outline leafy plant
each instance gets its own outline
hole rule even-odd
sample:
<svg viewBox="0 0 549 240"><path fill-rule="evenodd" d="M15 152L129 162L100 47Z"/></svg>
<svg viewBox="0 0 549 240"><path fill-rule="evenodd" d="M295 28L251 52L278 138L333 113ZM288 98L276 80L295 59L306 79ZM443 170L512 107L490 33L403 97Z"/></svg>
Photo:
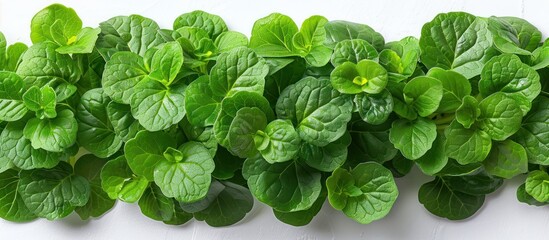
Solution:
<svg viewBox="0 0 549 240"><path fill-rule="evenodd" d="M316 16L306 19L300 27L288 16L276 12L255 22L250 37L230 30L221 17L198 10L176 17L172 29L164 29L151 19L136 15L114 17L93 28L86 27L73 9L55 3L38 12L31 22L31 47L18 42L9 46L0 32L0 212L0 217L14 222L26 222L40 217L52 220L65 217L74 211L83 219L102 216L118 202L137 203L145 217L177 226L195 219L216 227L236 224L251 211L255 199L271 207L276 218L287 224L302 226L312 221L327 200L331 206L359 223L367 224L388 215L399 194L395 178L405 176L415 166L433 179L421 186L417 197L427 210L437 216L454 220L469 218L482 207L486 195L496 191L505 180L527 173L526 181L516 192L519 201L538 206L549 203L549 81L549 41L541 43L541 32L525 20L512 17L484 18L461 12L443 13L424 25L420 38L410 37L386 43L382 35L366 25Z"/></svg>

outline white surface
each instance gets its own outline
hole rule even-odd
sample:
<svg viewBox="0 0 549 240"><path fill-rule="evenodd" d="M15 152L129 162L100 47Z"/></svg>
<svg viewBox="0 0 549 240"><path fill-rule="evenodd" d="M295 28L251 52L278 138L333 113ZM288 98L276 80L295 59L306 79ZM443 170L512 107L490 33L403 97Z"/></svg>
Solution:
<svg viewBox="0 0 549 240"><path fill-rule="evenodd" d="M53 222L39 220L23 225L0 220L0 239L96 240L121 239L149 240L154 239L227 239L253 240L284 239L306 240L343 239L475 239L525 239L534 240L549 239L549 207L533 207L517 202L514 191L524 179L520 177L507 182L501 189L487 198L484 207L473 217L464 221L453 222L436 217L427 212L417 200L419 186L430 179L414 170L412 174L397 181L400 195L393 209L386 218L368 225L360 225L347 218L341 213L334 210L327 204L309 226L297 228L277 222L269 208L257 202L251 213L240 223L230 227L212 228L201 222L194 221L182 226L168 226L144 217L136 205L118 203L115 208L100 219L84 222L75 213L64 220ZM384 35L387 40L396 40L408 35L419 36L422 24L433 18L437 13L451 11L464 11L483 16L514 16L526 18L539 28L546 36L549 32L549 19L547 15L549 1L535 0L452 0L385 0L371 1L317 0L313 1L293 0L258 0L254 1L232 0L149 0L145 1L127 0L82 0L78 1L12 0L0 0L0 29L11 43L18 41L29 43L29 30L30 20L37 11L54 2L60 2L75 9L84 21L84 25L96 27L98 23L116 15L140 14L155 19L163 28L170 28L173 20L180 14L198 9L204 10L222 16L231 29L249 34L254 21L273 12L280 12L289 15L300 25L301 21L313 14L323 15L332 20L339 19L366 23Z"/></svg>

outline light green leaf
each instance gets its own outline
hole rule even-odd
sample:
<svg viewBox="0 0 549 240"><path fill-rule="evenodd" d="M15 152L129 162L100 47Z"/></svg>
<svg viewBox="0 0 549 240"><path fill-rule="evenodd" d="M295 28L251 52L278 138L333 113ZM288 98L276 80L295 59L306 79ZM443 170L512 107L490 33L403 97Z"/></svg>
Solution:
<svg viewBox="0 0 549 240"><path fill-rule="evenodd" d="M450 125L445 131L446 141L445 147L447 156L456 160L458 163L463 165L473 163L482 162L488 155L492 146L492 142L489 134L475 127L467 129L460 124L454 121Z"/></svg>
<svg viewBox="0 0 549 240"><path fill-rule="evenodd" d="M360 39L365 40L373 46L379 51L383 50L384 44L384 39L382 35L374 30L370 27L364 24L349 22L347 21L338 20L329 22L325 25L326 33L327 37L325 43L329 48L334 48L336 44L345 40Z"/></svg>
<svg viewBox="0 0 549 240"><path fill-rule="evenodd" d="M350 172L344 169L339 168L326 180L326 184L328 192L328 199L331 205L336 209L343 211L347 216L360 223L367 224L384 217L388 214L397 198L398 192L396 184L390 171L378 163L361 163L354 168Z"/></svg>
<svg viewBox="0 0 549 240"><path fill-rule="evenodd" d="M294 21L288 16L277 13L273 13L263 18L259 19L255 22L253 27L249 45L259 56L266 57L281 57L294 56L299 55L295 52L295 48L292 40L294 35L298 32L298 28Z"/></svg>
<svg viewBox="0 0 549 240"><path fill-rule="evenodd" d="M524 148L519 144L510 140L506 140L501 142L495 142L493 145L489 155L483 163L486 171L493 176L500 177L505 179L509 179L515 176L528 171L528 160L526 152Z"/></svg>
<svg viewBox="0 0 549 240"><path fill-rule="evenodd" d="M525 183L525 188L526 192L530 195L536 200L540 202L549 202L549 176L545 171L536 170L529 173Z"/></svg>
<svg viewBox="0 0 549 240"><path fill-rule="evenodd" d="M154 132L140 131L134 138L127 142L124 148L125 157L130 168L136 175L145 177L148 181L154 181L154 169L160 162L165 160L164 153L168 148L177 148L177 144L167 132Z"/></svg>
<svg viewBox="0 0 549 240"><path fill-rule="evenodd" d="M94 29L89 27L87 27L80 30L77 35L69 38L67 43L56 49L56 51L62 54L80 54L91 53L94 49L97 38L101 31L101 29L97 28Z"/></svg>
<svg viewBox="0 0 549 240"><path fill-rule="evenodd" d="M466 128L470 128L477 120L478 118L481 114L481 112L478 106L478 100L475 98L471 96L466 96L462 99L462 103L457 109L455 115L455 119Z"/></svg>
<svg viewBox="0 0 549 240"><path fill-rule="evenodd" d="M331 143L327 145L322 147L316 146L312 144L306 143L301 143L301 149L299 149L299 159L305 163L309 166L317 170L325 172L331 172L340 167L346 162L348 153L347 147L351 144L351 136L347 133L342 136L342 137ZM299 148L299 145L295 146Z"/></svg>
<svg viewBox="0 0 549 240"><path fill-rule="evenodd" d="M437 110L437 112L442 113L448 113L455 112L462 103L462 99L466 96L470 95L472 90L471 85L468 80L462 75L456 72L449 70L444 70L440 68L431 68L427 74L427 76L438 79L442 83L443 91L442 99L439 101L442 103Z"/></svg>
<svg viewBox="0 0 549 240"><path fill-rule="evenodd" d="M72 8L68 8L60 4L53 4L38 12L33 18L31 22L31 39L34 44L46 41L54 42L61 46L70 45L74 38L82 28L82 22L76 13Z"/></svg>
<svg viewBox="0 0 549 240"><path fill-rule="evenodd" d="M121 156L107 162L102 169L100 174L101 182L101 186L104 192L113 200L118 199L125 202L132 203L137 202L142 196L149 184L149 182L145 177L134 174L130 168L124 156Z"/></svg>
<svg viewBox="0 0 549 240"><path fill-rule="evenodd" d="M300 143L300 139L298 134L293 126L290 122L278 119L267 124L265 128L256 132L253 139L255 144L255 146L260 153L267 162L271 163L288 161L294 158L298 154Z"/></svg>
<svg viewBox="0 0 549 240"><path fill-rule="evenodd" d="M146 64L150 67L150 72L149 76L154 79L160 81L168 86L175 80L180 70L183 65L184 58L183 51L178 43L174 42L170 42L159 46L154 50L156 50L150 59L149 56L145 55L145 60Z"/></svg>
<svg viewBox="0 0 549 240"><path fill-rule="evenodd" d="M36 149L40 148L52 152L61 152L76 143L77 131L78 125L73 113L70 110L66 109L59 112L55 118L49 119L43 119L33 118L28 121L24 129L24 136L31 141L32 147Z"/></svg>
<svg viewBox="0 0 549 240"><path fill-rule="evenodd" d="M421 76L413 79L408 82L403 89L404 99L407 104L413 107L420 116L425 117L429 116L436 111L439 107L444 93L443 90L443 84L437 79L430 77Z"/></svg>
<svg viewBox="0 0 549 240"><path fill-rule="evenodd" d="M33 86L27 90L23 96L23 100L26 107L30 110L35 112L37 118L41 119L50 118L54 118L57 116L56 107L56 94L53 88L46 86L40 88Z"/></svg>
<svg viewBox="0 0 549 240"><path fill-rule="evenodd" d="M362 60L356 64L349 62L344 63L336 67L331 73L330 78L333 87L343 94L357 94L363 92L373 94L379 93L384 89L387 84L388 78L387 71L380 65L376 62L371 60Z"/></svg>
<svg viewBox="0 0 549 240"><path fill-rule="evenodd" d="M229 145L228 150L235 155L241 158L254 157L257 153L257 149L254 140L255 133L262 130L267 126L267 120L265 115L259 108L253 107L254 108L245 107L238 110L230 126L228 135L227 136Z"/></svg>
<svg viewBox="0 0 549 240"><path fill-rule="evenodd" d="M25 86L23 80L19 76L14 73L5 71L0 71L0 121L15 121L19 120L25 116L28 111L23 101L23 94L25 90Z"/></svg>
<svg viewBox="0 0 549 240"><path fill-rule="evenodd" d="M346 62L351 62L356 64L362 60L367 59L372 60L376 60L378 57L378 53L376 49L369 43L365 40L361 39L354 39L350 40L344 40L339 42L335 45L333 53L331 57L331 61L332 65L336 67Z"/></svg>
<svg viewBox="0 0 549 240"><path fill-rule="evenodd" d="M198 10L190 12L181 15L176 18L173 24L173 29L176 30L183 27L195 27L200 28L206 31L211 39L216 39L219 35L228 30L228 29L223 19L217 15L212 14Z"/></svg>
<svg viewBox="0 0 549 240"><path fill-rule="evenodd" d="M193 202L202 199L206 194L211 182L211 174L215 167L213 159L206 148L201 143L193 142L187 142L178 149L181 154L179 158L161 160L154 168L154 181L160 188L165 196L172 197L181 202Z"/></svg>
<svg viewBox="0 0 549 240"><path fill-rule="evenodd" d="M479 128L489 134L493 140L502 141L509 137L519 130L521 126L522 114L520 107L511 97L503 93L497 93L491 95L480 102L479 107L481 113L478 118L478 122Z"/></svg>
<svg viewBox="0 0 549 240"><path fill-rule="evenodd" d="M437 136L436 128L436 124L430 120L422 118L418 118L415 120L409 121L411 120L400 119L393 122L392 125L389 136L389 140L394 144L395 148L399 149L403 156L411 160L417 159L424 155L431 147Z"/></svg>
<svg viewBox="0 0 549 240"><path fill-rule="evenodd" d="M227 52L235 48L242 47L244 47L248 45L248 40L247 36L239 32L233 31L227 31L222 33L216 38L215 39L214 44L218 51L222 53L223 52Z"/></svg>

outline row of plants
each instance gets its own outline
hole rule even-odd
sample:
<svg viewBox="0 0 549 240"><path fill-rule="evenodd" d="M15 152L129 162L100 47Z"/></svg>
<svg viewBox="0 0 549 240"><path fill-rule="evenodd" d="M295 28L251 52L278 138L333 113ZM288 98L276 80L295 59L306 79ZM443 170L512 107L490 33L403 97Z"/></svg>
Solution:
<svg viewBox="0 0 549 240"><path fill-rule="evenodd" d="M487 195L497 190L506 179L527 173L526 182L517 189L518 200L531 205L545 205L549 200L549 91L549 42L542 43L542 32L525 20L513 17L478 17L462 12L441 13L423 26L420 38L406 37L398 41L386 42L381 34L364 24L313 16L305 20L300 27L288 16L275 13L255 21L250 37L230 30L221 17L201 11L186 13L176 18L172 29L164 29L151 19L139 15L117 16L99 24L97 28L85 27L73 9L55 3L38 12L31 21L31 47L21 43L8 44L0 32L0 218L22 223L38 218L61 219L75 211L82 219L102 216L117 202L137 203L145 216L169 224L183 224L194 218L215 227L230 225L242 220L253 207L254 198L271 207L276 218L285 223L297 226L309 224L327 200L331 206L357 222L366 224L387 216L399 194L394 178L405 176L414 166L433 179L422 185L418 193L419 202L433 215L454 220L469 218L481 208Z"/></svg>

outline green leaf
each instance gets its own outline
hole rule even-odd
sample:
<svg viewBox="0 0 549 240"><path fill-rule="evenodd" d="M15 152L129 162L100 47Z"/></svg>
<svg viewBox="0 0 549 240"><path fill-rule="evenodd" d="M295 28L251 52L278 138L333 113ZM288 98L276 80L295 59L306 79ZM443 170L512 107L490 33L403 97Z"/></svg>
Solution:
<svg viewBox="0 0 549 240"><path fill-rule="evenodd" d="M444 176L442 177L445 183L448 187L457 191L473 195L484 195L489 194L495 192L498 188L502 186L504 180L498 177L491 176L487 172L482 171L472 174L465 175L459 176Z"/></svg>
<svg viewBox="0 0 549 240"><path fill-rule="evenodd" d="M388 214L397 198L398 192L396 184L390 171L379 164L371 163L361 163L349 172L349 171L340 168L333 172L331 176L326 180L326 184L328 192L328 199L331 205L336 209L343 211L347 216L360 223L367 224L384 217Z"/></svg>
<svg viewBox="0 0 549 240"><path fill-rule="evenodd" d="M260 157L246 159L244 163L243 168L243 174L247 181L250 190L256 199L270 206L277 211L292 212L309 209L314 203L319 196L322 186L320 173L312 170L296 161L291 161L280 163L270 164Z"/></svg>
<svg viewBox="0 0 549 240"><path fill-rule="evenodd" d="M523 19L515 17L498 17L498 19L505 21L513 27L516 32L518 39L518 46L521 48L531 52L534 51L542 40L542 34L537 28L527 21Z"/></svg>
<svg viewBox="0 0 549 240"><path fill-rule="evenodd" d="M465 96L462 100L462 104L458 107L455 114L455 118L457 122L458 122L466 128L470 128L477 120L478 118L481 114L481 112L478 106L478 100L475 98L471 96Z"/></svg>
<svg viewBox="0 0 549 240"><path fill-rule="evenodd" d="M74 171L76 175L84 177L88 180L90 187L90 197L85 206L77 207L75 210L83 220L89 219L91 217L98 217L109 211L114 206L115 202L114 200L110 199L107 193L102 190L100 174L103 167L107 162L107 160L96 157L92 155L84 155L78 159L74 167Z"/></svg>
<svg viewBox="0 0 549 240"><path fill-rule="evenodd" d="M76 13L72 8L68 8L60 4L53 4L38 12L33 18L31 22L31 39L34 44L46 41L54 42L61 46L70 45L71 41L75 41L72 38L76 36L82 27L82 22Z"/></svg>
<svg viewBox="0 0 549 240"><path fill-rule="evenodd" d="M331 61L332 65L336 67L346 62L351 62L356 64L362 60L367 59L372 60L376 60L378 57L378 53L376 49L367 41L362 39L352 39L348 40L344 40L335 44L334 51L331 57Z"/></svg>
<svg viewBox="0 0 549 240"><path fill-rule="evenodd" d="M85 93L81 98L80 103L78 106L76 116L78 120L78 133L77 140L80 145L95 155L101 158L105 158L114 154L122 147L123 141L115 132L110 120L107 108L110 100L106 94L102 89L94 89Z"/></svg>
<svg viewBox="0 0 549 240"><path fill-rule="evenodd" d="M3 33L0 32L0 70L4 70L6 69L8 64L7 63L8 59L7 58L7 42L5 37Z"/></svg>
<svg viewBox="0 0 549 240"><path fill-rule="evenodd" d="M36 149L40 148L52 152L61 152L76 143L77 131L78 125L73 113L70 110L66 109L59 112L55 118L49 119L43 119L33 118L28 121L24 129L24 136L31 141L32 147Z"/></svg>
<svg viewBox="0 0 549 240"><path fill-rule="evenodd" d="M536 170L529 173L525 183L525 189L527 193L533 197L536 201L543 202L549 202L549 176L545 171Z"/></svg>
<svg viewBox="0 0 549 240"><path fill-rule="evenodd" d="M366 161L373 161L381 163L391 160L397 155L398 151L390 141L389 139L390 133L391 122L388 121L381 125L370 125L365 123L361 120L353 121L349 126L349 131L352 137L351 145L349 147L348 154L349 161L358 163Z"/></svg>
<svg viewBox="0 0 549 240"><path fill-rule="evenodd" d="M477 162L463 165L458 163L455 159L450 158L449 157L448 162L444 168L440 171L439 171L437 175L442 176L462 176L466 175L471 174L479 170L483 166L481 162Z"/></svg>
<svg viewBox="0 0 549 240"><path fill-rule="evenodd" d="M390 141L394 144L395 148L399 149L403 156L411 160L417 159L424 155L431 147L437 136L436 128L436 124L429 120L423 118L419 118L412 121L401 119L394 121L391 128L389 137Z"/></svg>
<svg viewBox="0 0 549 240"><path fill-rule="evenodd" d="M254 137L257 132L263 130L267 125L267 120L265 115L259 108L253 107L254 108L245 107L238 110L230 126L228 135L227 136L229 145L228 150L232 153L241 158L254 157L257 153L257 151Z"/></svg>
<svg viewBox="0 0 549 240"><path fill-rule="evenodd" d="M60 162L60 164L51 169L38 169L20 172L20 179L18 191L29 210L38 216L53 220L63 218L69 215L76 207L83 206L87 203L90 196L90 186L86 178L72 174L74 173L71 165L65 162Z"/></svg>
<svg viewBox="0 0 549 240"><path fill-rule="evenodd" d="M324 188L320 195L313 205L309 209L293 212L284 212L278 211L273 209L273 213L278 220L287 224L298 227L299 226L304 226L310 223L313 219L320 211L322 207L326 200L327 191Z"/></svg>
<svg viewBox="0 0 549 240"><path fill-rule="evenodd" d="M327 172L331 172L340 167L344 164L347 159L348 152L347 148L351 143L351 139L350 135L346 133L342 137L335 141L325 146L321 147L312 144L306 143L302 143L299 152L299 158L309 166L320 171Z"/></svg>
<svg viewBox="0 0 549 240"><path fill-rule="evenodd" d="M2 197L0 199L0 217L6 220L14 222L27 222L32 220L36 218L36 215L31 212L27 206L26 206L21 194L18 191L20 179L19 174L16 170L11 169L0 174L0 193Z"/></svg>
<svg viewBox="0 0 549 240"><path fill-rule="evenodd" d="M210 226L217 227L228 226L237 223L245 217L247 213L251 211L253 206L254 200L250 192L247 188L241 186L230 182L216 182L211 183L218 185L222 188L216 196L212 200L208 207L200 211L193 214L196 219L200 221L205 221Z"/></svg>
<svg viewBox="0 0 549 240"><path fill-rule="evenodd" d="M80 30L77 35L73 35L73 36L69 38L67 44L60 47L55 50L62 54L77 54L90 53L94 50L95 44L102 29L96 28L95 29L87 27Z"/></svg>
<svg viewBox="0 0 549 240"><path fill-rule="evenodd" d="M188 141L193 141L202 143L207 148L209 152L212 157L216 154L218 148L218 144L215 138L215 134L212 127L208 127L204 128L191 125L186 119L182 119L184 120L179 124L179 128L182 130Z"/></svg>
<svg viewBox="0 0 549 240"><path fill-rule="evenodd" d="M131 96L133 95L136 85L144 79L149 74L149 70L146 69L143 59L137 54L129 52L121 52L115 54L106 62L102 80L102 85L105 92L113 101L120 103L129 104L131 101Z"/></svg>
<svg viewBox="0 0 549 240"><path fill-rule="evenodd" d="M154 181L154 169L159 163L165 160L164 153L168 148L177 148L177 144L168 133L162 132L154 132L140 131L134 138L127 142L124 148L125 157L130 168L136 175L145 177L148 181Z"/></svg>
<svg viewBox="0 0 549 240"><path fill-rule="evenodd" d="M256 93L243 91L245 92L238 92L231 97L226 98L222 101L220 113L218 115L214 124L214 130L218 143L223 146L227 147L229 146L228 137L230 126L234 119L238 110L245 107L256 107L260 109L266 116L268 121L274 119L274 115L273 111L270 106L268 101L262 96Z"/></svg>
<svg viewBox="0 0 549 240"><path fill-rule="evenodd" d="M187 118L192 125L201 126L209 126L213 125L220 110L222 98L218 97L213 94L209 84L209 76L205 75L193 81L185 90L185 109Z"/></svg>
<svg viewBox="0 0 549 240"><path fill-rule="evenodd" d="M24 137L23 131L26 123L21 121L8 123L0 135L0 172L5 169L10 168L13 166L26 170L40 168L51 168L56 166L59 162L68 160L70 153L66 152L49 152L45 150L32 148L30 141Z"/></svg>
<svg viewBox="0 0 549 240"><path fill-rule="evenodd" d="M171 42L158 46L153 55L149 58L146 54L145 63L149 66L151 71L149 75L150 77L163 83L168 86L175 80L183 64L184 59L183 52L180 45L176 42Z"/></svg>
<svg viewBox="0 0 549 240"><path fill-rule="evenodd" d="M57 116L56 107L56 94L53 88L46 86L40 88L33 86L27 90L23 96L23 100L26 108L36 113L36 117L40 119L50 118L54 118Z"/></svg>
<svg viewBox="0 0 549 240"><path fill-rule="evenodd" d="M325 43L328 47L333 48L337 45L336 44L345 40L360 39L365 40L373 46L379 51L383 50L384 44L384 39L382 35L374 30L370 27L364 24L349 22L347 21L337 20L328 22L325 26L326 32L326 39Z"/></svg>
<svg viewBox="0 0 549 240"><path fill-rule="evenodd" d="M376 62L371 60L362 60L356 64L350 62L346 62L336 67L330 76L332 86L340 92L346 94L357 94L363 92L371 94L377 94L384 90L384 89L387 84L388 78L387 71L380 65Z"/></svg>
<svg viewBox="0 0 549 240"><path fill-rule="evenodd" d="M253 139L255 144L255 147L267 162L271 163L288 161L294 158L299 153L300 140L299 136L292 124L287 121L278 119L267 124L265 128L256 132Z"/></svg>
<svg viewBox="0 0 549 240"><path fill-rule="evenodd" d="M142 213L146 216L154 220L161 221L170 221L174 217L175 211L175 204L173 200L163 194L158 186L151 184L145 191L142 196L139 200L138 204Z"/></svg>
<svg viewBox="0 0 549 240"><path fill-rule="evenodd" d="M455 112L462 103L462 99L467 96L470 95L472 90L471 85L468 80L462 75L456 72L449 70L445 70L438 68L431 68L427 74L427 76L438 79L442 83L443 91L442 99L439 101L442 103L437 110L437 112L448 113Z"/></svg>
<svg viewBox="0 0 549 240"><path fill-rule="evenodd" d="M389 117L393 110L394 105L392 96L389 91L384 90L380 93L376 94L370 94L362 93L355 95L354 102L358 110L360 117L367 123L375 125L384 123Z"/></svg>
<svg viewBox="0 0 549 240"><path fill-rule="evenodd" d="M518 46L519 42L515 29L506 21L500 18L496 17L491 17L486 19L490 30L493 36L494 45L500 52L505 53L515 54L522 55L531 55L530 51L525 50Z"/></svg>
<svg viewBox="0 0 549 240"><path fill-rule="evenodd" d="M483 162L485 170L492 175L506 179L509 179L522 173L526 173L528 170L528 160L526 152L524 148L519 144L510 140L506 140L502 142L495 142L492 147L490 153L484 162Z"/></svg>
<svg viewBox="0 0 549 240"><path fill-rule="evenodd" d="M11 71L15 72L20 62L21 57L28 49L27 45L23 44L25 43L18 42L12 45L10 45L7 49L7 53L6 51L7 57L6 62L4 66L4 70Z"/></svg>
<svg viewBox="0 0 549 240"><path fill-rule="evenodd" d="M48 85L55 89L57 96L57 103L66 100L76 92L76 86L73 85L81 78L82 72L81 68L78 65L78 61L73 60L70 55L64 55L57 52L54 50L58 47L50 42L42 42L44 43L33 44L21 57L21 61L17 69L16 73L22 77L27 87L36 86L43 86Z"/></svg>
<svg viewBox="0 0 549 240"><path fill-rule="evenodd" d="M445 149L448 157L455 159L458 163L463 165L471 163L481 162L487 157L492 147L492 142L489 134L477 128L466 128L454 121L449 126L445 131L446 141Z"/></svg>
<svg viewBox="0 0 549 240"><path fill-rule="evenodd" d="M234 177L236 172L241 169L244 159L239 158L231 154L229 151L222 147L218 147L216 153L214 157L215 168L211 175L218 180L226 180L230 179Z"/></svg>
<svg viewBox="0 0 549 240"><path fill-rule="evenodd" d="M107 110L108 119L110 120L110 124L116 134L122 141L126 142L135 137L136 134L144 128L138 124L140 123L131 115L131 107L128 105L118 103L111 101L107 106L106 110Z"/></svg>
<svg viewBox="0 0 549 240"><path fill-rule="evenodd" d="M437 176L433 181L424 184L420 187L418 195L419 197L419 201L428 211L437 216L453 220L463 220L475 214L483 205L485 197L484 195L475 195L462 192L455 189L448 185L444 179Z"/></svg>
<svg viewBox="0 0 549 240"><path fill-rule="evenodd" d="M214 44L218 51L222 53L223 52L227 52L235 48L247 46L248 44L248 40L247 36L241 33L233 31L227 31L222 33L216 38L215 39Z"/></svg>
<svg viewBox="0 0 549 240"><path fill-rule="evenodd" d="M131 97L132 114L139 122L143 127L149 131L157 131L166 129L182 120L185 115L185 110L184 105L185 101L184 92L186 85L182 84L173 85L167 88L163 83L150 79L145 79L135 86L135 92Z"/></svg>
<svg viewBox="0 0 549 240"><path fill-rule="evenodd" d="M298 33L298 28L294 21L288 16L277 13L273 13L263 18L259 19L254 23L250 40L249 47L253 49L259 56L266 57L279 57L296 56L295 50L292 39L295 34Z"/></svg>
<svg viewBox="0 0 549 240"><path fill-rule="evenodd" d="M416 69L420 54L420 48L418 39L414 37L406 37L398 41L386 43L386 49L380 52L379 59L380 64L386 68L389 75L389 79L394 81L399 82L413 75Z"/></svg>
<svg viewBox="0 0 549 240"><path fill-rule="evenodd" d="M525 148L528 158L529 163L545 165L549 165L549 159L546 157L549 156L549 98L545 97L538 97L533 103L532 109L523 119L521 129L512 137L514 141L520 144Z"/></svg>
<svg viewBox="0 0 549 240"><path fill-rule="evenodd" d="M350 96L341 94L332 87L329 80L325 79L316 79L311 77L307 77L286 88L281 94L276 105L277 116L282 119L291 120L296 128L299 135L302 140L311 144L319 146L324 146L340 138L346 132L346 124L351 118L352 104Z"/></svg>
<svg viewBox="0 0 549 240"><path fill-rule="evenodd" d="M226 32L228 29L225 23L222 18L217 15L212 14L199 10L190 12L181 15L176 18L173 24L173 29L176 30L183 27L195 27L200 28L206 31L211 39L214 39L224 32Z"/></svg>
<svg viewBox="0 0 549 240"><path fill-rule="evenodd" d="M211 90L214 96L221 98L232 96L237 92L242 91L254 92L262 95L265 84L265 77L268 73L269 69L265 61L257 56L251 49L244 47L240 47L219 55L217 59L216 65L213 66L210 75L210 84Z"/></svg>
<svg viewBox="0 0 549 240"><path fill-rule="evenodd" d="M96 46L100 53L107 61L117 52L129 51L136 54L143 56L148 49L155 47L166 41L161 36L160 28L157 23L150 19L137 15L132 15L128 16L117 16L99 24L101 32L97 41Z"/></svg>
<svg viewBox="0 0 549 240"><path fill-rule="evenodd" d="M328 21L325 17L316 15L305 19L301 27L300 31L293 36L292 42L297 52L313 67L322 67L328 63L332 54L332 50L324 45L326 34L325 26Z"/></svg>
<svg viewBox="0 0 549 240"><path fill-rule="evenodd" d="M404 99L407 104L413 107L420 116L425 117L429 116L436 111L439 107L444 94L442 82L435 78L429 77L420 76L413 79L408 82L403 89Z"/></svg>
<svg viewBox="0 0 549 240"><path fill-rule="evenodd" d="M154 168L154 181L160 188L165 196L172 197L181 202L193 202L202 199L206 194L211 182L211 174L215 167L213 159L206 148L201 143L193 142L188 142L179 147L179 151L182 157L173 159L162 159Z"/></svg>
<svg viewBox="0 0 549 240"><path fill-rule="evenodd" d="M547 204L548 203L543 203L536 200L536 199L526 192L525 187L525 183L524 183L518 187L516 195L517 195L517 200L520 202L525 203L529 205L538 206L542 206Z"/></svg>
<svg viewBox="0 0 549 240"><path fill-rule="evenodd" d="M438 134L435 140L433 143L432 148L427 151L423 156L415 160L415 162L419 168L424 174L429 175L434 175L441 171L445 167L448 162L448 157L445 149L446 137L442 134Z"/></svg>
<svg viewBox="0 0 549 240"><path fill-rule="evenodd" d="M124 156L121 156L107 162L102 169L100 174L101 182L101 186L104 192L108 195L110 199L118 199L125 202L132 203L137 202L142 196L149 184L149 181L144 177L135 175L130 168Z"/></svg>
<svg viewBox="0 0 549 240"><path fill-rule="evenodd" d="M432 21L425 24L422 29L419 43L421 50L421 61L429 68L438 67L449 70L454 70L469 79L479 75L484 64L497 53L492 47L493 43L493 37L489 30L486 20L479 18L467 13L461 12L439 13Z"/></svg>
<svg viewBox="0 0 549 240"><path fill-rule="evenodd" d="M491 95L480 102L479 107L481 113L478 118L478 122L479 128L489 134L493 140L502 141L509 137L519 130L521 126L522 114L520 107L511 97L503 93L497 93Z"/></svg>
<svg viewBox="0 0 549 240"><path fill-rule="evenodd" d="M25 90L24 82L17 74L10 72L4 71L0 71L0 121L15 121L19 120L25 116L28 111L23 101L23 94Z"/></svg>
<svg viewBox="0 0 549 240"><path fill-rule="evenodd" d="M537 97L541 90L540 77L534 69L522 62L518 56L510 54L504 54L493 58L486 64L482 71L481 78L478 84L481 95L487 97L492 94L499 92L502 92L514 100L520 107L522 111L522 115L526 114L530 108L532 100Z"/></svg>

